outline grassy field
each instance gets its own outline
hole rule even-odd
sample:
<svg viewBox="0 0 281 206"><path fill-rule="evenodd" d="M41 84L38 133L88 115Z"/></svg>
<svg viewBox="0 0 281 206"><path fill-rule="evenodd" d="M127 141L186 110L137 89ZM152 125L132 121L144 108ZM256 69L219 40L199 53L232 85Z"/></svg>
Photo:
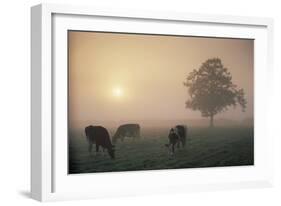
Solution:
<svg viewBox="0 0 281 206"><path fill-rule="evenodd" d="M156 128L152 129L146 128L142 128L141 133L142 138L139 140L133 140L128 138L123 142L117 142L115 146L116 150L116 156L115 160L111 160L106 152L103 156L102 152L95 154L95 146L90 154L88 151L88 145L83 130L70 131L69 142L69 174L98 172L121 171L149 170L158 169L192 168L207 167L229 166L250 165L254 165L254 139L253 128L240 127L226 128L220 128L215 128L211 130L207 128L189 128L189 137L185 148L177 149L174 155L170 156L165 145L168 141L168 134L169 128ZM111 135L114 132L110 130Z"/></svg>

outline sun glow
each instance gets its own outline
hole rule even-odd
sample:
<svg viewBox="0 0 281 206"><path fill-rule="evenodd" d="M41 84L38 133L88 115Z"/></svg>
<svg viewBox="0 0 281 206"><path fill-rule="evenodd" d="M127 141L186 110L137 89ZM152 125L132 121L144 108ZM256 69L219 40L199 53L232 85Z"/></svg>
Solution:
<svg viewBox="0 0 281 206"><path fill-rule="evenodd" d="M114 87L112 91L114 97L122 97L123 95L123 89L120 87Z"/></svg>

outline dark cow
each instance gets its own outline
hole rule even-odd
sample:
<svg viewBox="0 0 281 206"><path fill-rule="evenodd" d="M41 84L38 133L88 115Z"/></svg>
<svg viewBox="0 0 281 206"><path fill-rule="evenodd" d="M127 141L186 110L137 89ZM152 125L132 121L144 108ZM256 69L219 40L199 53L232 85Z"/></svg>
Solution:
<svg viewBox="0 0 281 206"><path fill-rule="evenodd" d="M175 132L178 134L179 138L178 149L180 145L181 142L183 148L184 147L185 147L187 135L187 127L183 125L177 125L175 128Z"/></svg>
<svg viewBox="0 0 281 206"><path fill-rule="evenodd" d="M100 145L103 149L107 149L108 153L113 160L115 158L115 154L114 145L112 145L109 134L106 128L105 128L101 126L94 126L90 125L85 128L85 134L86 134L89 145L89 152L91 152L93 143L94 144L96 144L96 152L99 152L99 147Z"/></svg>
<svg viewBox="0 0 281 206"><path fill-rule="evenodd" d="M170 154L174 154L176 144L178 149L179 147L180 149L180 144L182 144L182 147L185 147L187 134L187 128L185 126L181 125L177 125L176 127L170 129L169 136L168 135L169 141L169 143L165 145L169 148L170 152Z"/></svg>
<svg viewBox="0 0 281 206"><path fill-rule="evenodd" d="M140 125L138 124L126 124L119 126L115 134L112 139L114 143L117 142L118 139L121 139L121 141L124 141L125 136L126 137L139 138L140 136Z"/></svg>

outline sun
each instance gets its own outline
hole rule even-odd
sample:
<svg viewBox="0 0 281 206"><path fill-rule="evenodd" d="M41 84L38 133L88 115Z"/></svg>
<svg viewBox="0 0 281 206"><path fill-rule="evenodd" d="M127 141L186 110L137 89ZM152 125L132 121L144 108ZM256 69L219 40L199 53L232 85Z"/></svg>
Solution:
<svg viewBox="0 0 281 206"><path fill-rule="evenodd" d="M114 87L112 91L113 96L116 97L122 97L123 95L123 89L120 87Z"/></svg>

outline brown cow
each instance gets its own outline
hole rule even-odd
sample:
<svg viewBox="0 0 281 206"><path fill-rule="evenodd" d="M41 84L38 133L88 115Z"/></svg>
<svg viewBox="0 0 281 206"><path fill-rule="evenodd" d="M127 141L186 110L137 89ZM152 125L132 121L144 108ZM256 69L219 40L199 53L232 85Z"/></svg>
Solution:
<svg viewBox="0 0 281 206"><path fill-rule="evenodd" d="M89 152L91 152L93 143L94 144L96 144L96 152L99 152L99 147L100 145L103 149L107 149L108 153L113 160L115 158L115 154L114 145L112 145L109 134L106 128L105 128L101 126L94 126L90 125L85 128L85 134L86 134L89 145Z"/></svg>
<svg viewBox="0 0 281 206"><path fill-rule="evenodd" d="M121 139L123 142L125 137L136 138L140 138L140 125L138 124L125 124L120 126L119 126L117 130L112 139L113 143L117 142L118 139Z"/></svg>

